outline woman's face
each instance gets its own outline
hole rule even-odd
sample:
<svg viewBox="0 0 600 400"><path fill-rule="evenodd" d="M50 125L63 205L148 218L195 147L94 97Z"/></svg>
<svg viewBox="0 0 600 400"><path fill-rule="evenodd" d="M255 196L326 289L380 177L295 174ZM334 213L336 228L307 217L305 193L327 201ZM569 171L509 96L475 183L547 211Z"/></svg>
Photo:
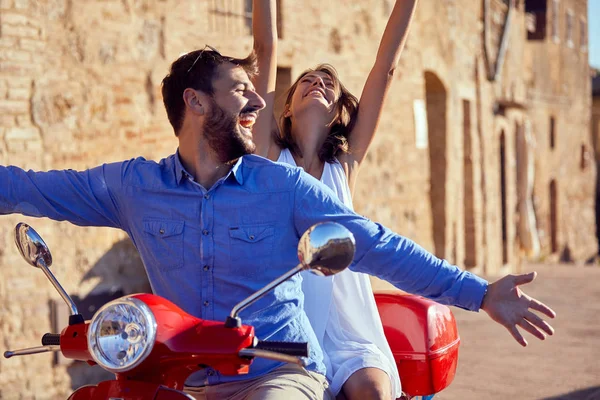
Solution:
<svg viewBox="0 0 600 400"><path fill-rule="evenodd" d="M335 115L335 107L338 96L338 86L331 76L325 72L321 71L314 71L306 74L300 79L292 96L291 103L286 111L287 116L293 116L297 117L306 112L310 113L311 118L315 118L320 117L325 119L329 124Z"/></svg>

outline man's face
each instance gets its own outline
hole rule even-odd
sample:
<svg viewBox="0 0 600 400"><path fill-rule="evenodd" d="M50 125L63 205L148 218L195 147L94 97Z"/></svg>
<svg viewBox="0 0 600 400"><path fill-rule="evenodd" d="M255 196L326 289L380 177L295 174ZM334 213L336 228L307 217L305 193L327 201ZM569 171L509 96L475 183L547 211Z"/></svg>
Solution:
<svg viewBox="0 0 600 400"><path fill-rule="evenodd" d="M203 129L205 137L219 158L222 163L234 160L244 155L254 152L255 148L251 129L256 120L259 111L265 107L265 102L255 91L254 87L243 68L230 63L224 63L217 68L217 75L213 81L213 94L209 101L208 114L205 119Z"/></svg>

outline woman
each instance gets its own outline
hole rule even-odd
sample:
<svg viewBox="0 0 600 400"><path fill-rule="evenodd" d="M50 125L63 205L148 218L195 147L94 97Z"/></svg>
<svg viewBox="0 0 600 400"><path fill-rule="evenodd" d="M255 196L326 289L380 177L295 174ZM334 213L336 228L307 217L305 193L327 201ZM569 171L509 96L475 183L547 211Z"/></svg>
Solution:
<svg viewBox="0 0 600 400"><path fill-rule="evenodd" d="M272 118L276 71L277 43L274 0L254 0L253 17L254 48L258 58L259 74L254 83L259 94L265 99L267 106L262 112L253 129L256 153L272 160L299 166L331 188L348 207L352 207L351 194L355 186L358 172L376 131L385 98L406 39L409 26L413 16L417 0L397 0L382 38L375 63L368 77L359 101L343 87L334 68L328 65L319 65L314 69L305 71L289 90L281 120L281 133L272 135L278 129ZM345 271L328 280L306 274L303 286L305 294L305 310L323 347L331 389L350 400L359 399L388 399L400 396L400 385L394 361L384 336L368 276L350 271Z"/></svg>

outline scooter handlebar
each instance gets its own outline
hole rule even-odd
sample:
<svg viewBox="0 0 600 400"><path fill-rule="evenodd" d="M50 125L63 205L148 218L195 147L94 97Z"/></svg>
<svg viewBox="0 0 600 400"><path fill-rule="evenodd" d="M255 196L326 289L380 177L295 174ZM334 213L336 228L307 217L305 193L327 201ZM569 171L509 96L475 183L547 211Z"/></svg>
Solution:
<svg viewBox="0 0 600 400"><path fill-rule="evenodd" d="M43 346L47 346L54 345L59 346L60 344L60 336L62 335L58 334L47 333L45 334L44 334L41 341Z"/></svg>
<svg viewBox="0 0 600 400"><path fill-rule="evenodd" d="M251 348L247 348L239 351L239 357L256 358L263 358L286 363L296 364L306 368L306 361L302 358L274 352L267 350Z"/></svg>
<svg viewBox="0 0 600 400"><path fill-rule="evenodd" d="M259 341L253 348L258 349L265 350L278 353L298 357L308 357L309 353L309 347L308 343L287 342L273 341Z"/></svg>

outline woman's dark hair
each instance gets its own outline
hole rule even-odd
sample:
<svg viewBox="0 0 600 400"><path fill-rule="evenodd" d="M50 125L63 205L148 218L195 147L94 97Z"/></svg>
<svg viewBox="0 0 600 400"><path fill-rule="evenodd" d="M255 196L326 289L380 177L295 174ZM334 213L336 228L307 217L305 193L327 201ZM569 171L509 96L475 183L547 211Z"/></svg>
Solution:
<svg viewBox="0 0 600 400"><path fill-rule="evenodd" d="M218 66L224 63L231 63L242 67L251 79L258 73L256 55L253 51L246 59L238 59L222 55L211 47L206 45L205 49L192 51L181 56L171 64L169 72L162 81L162 96L168 118L177 137L181 128L185 114L185 104L183 98L183 93L187 87L212 95L214 91L212 83L218 77L217 72Z"/></svg>
<svg viewBox="0 0 600 400"><path fill-rule="evenodd" d="M332 80L336 89L339 93L336 103L335 117L330 128L329 134L318 155L321 161L326 162L333 162L339 153L347 153L351 150L348 145L348 137L355 123L358 109L358 99L347 90L340 81L338 74L334 67L328 64L319 64L313 69L308 69L302 73L288 90L284 109L287 110L290 106L292 98L301 79L309 73L318 71L327 74ZM291 117L285 115L285 110L280 119L281 130L279 136L276 136L276 143L283 148L289 148L291 152L302 156L301 152L292 134L292 124Z"/></svg>

